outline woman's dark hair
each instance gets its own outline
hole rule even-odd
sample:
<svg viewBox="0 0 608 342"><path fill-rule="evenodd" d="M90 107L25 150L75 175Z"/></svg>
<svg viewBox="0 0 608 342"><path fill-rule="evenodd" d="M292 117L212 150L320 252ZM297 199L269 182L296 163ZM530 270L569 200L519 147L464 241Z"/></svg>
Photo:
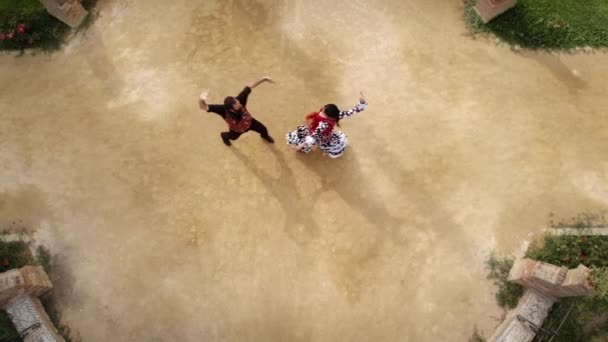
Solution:
<svg viewBox="0 0 608 342"><path fill-rule="evenodd" d="M236 102L235 98L231 96L225 98L224 102L225 110L226 108L226 113L233 117L237 119L239 119L242 117L242 113L233 111L233 106Z"/></svg>
<svg viewBox="0 0 608 342"><path fill-rule="evenodd" d="M324 106L324 113L329 117L335 120L339 126L339 120L340 120L339 116L340 112L338 108L335 104L328 104Z"/></svg>

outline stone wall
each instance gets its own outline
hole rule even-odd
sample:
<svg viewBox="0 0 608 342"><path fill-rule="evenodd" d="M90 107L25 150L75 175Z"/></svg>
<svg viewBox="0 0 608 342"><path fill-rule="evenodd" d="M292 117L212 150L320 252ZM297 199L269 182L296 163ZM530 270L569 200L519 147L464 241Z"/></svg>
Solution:
<svg viewBox="0 0 608 342"><path fill-rule="evenodd" d="M0 305L10 316L15 326L25 342L65 342L63 338L58 334L55 326L53 325L37 297L52 289L52 284L48 276L41 266L26 266L20 269L13 269L0 274Z"/></svg>
<svg viewBox="0 0 608 342"><path fill-rule="evenodd" d="M515 309L510 312L505 320L497 329L489 340L491 342L531 342L537 333L537 327L541 327L553 304L561 298L575 296L590 296L595 294L593 287L589 284L588 279L590 270L582 264L575 269L569 269L542 262L529 259L520 259L515 262L509 274L508 281L525 286L524 294Z"/></svg>
<svg viewBox="0 0 608 342"><path fill-rule="evenodd" d="M516 283L525 287L534 288L557 298L576 296L589 296L594 294L594 289L587 281L590 270L583 265L579 265L576 269L569 270L565 267L559 267L550 264L529 259L522 259L515 262L509 274L508 281Z"/></svg>

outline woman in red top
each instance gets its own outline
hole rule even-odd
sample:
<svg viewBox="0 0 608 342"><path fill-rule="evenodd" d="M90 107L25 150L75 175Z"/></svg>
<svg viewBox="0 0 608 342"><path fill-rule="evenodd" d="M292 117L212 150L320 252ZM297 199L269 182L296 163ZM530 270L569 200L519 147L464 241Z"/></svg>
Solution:
<svg viewBox="0 0 608 342"><path fill-rule="evenodd" d="M208 90L203 91L199 98L199 107L203 110L215 113L219 115L225 120L229 127L229 131L220 133L223 141L227 146L231 146L230 140L234 140L239 139L240 135L250 130L260 133L261 137L270 143L274 143L274 139L269 135L266 127L260 122L253 118L246 107L248 97L252 89L265 82L275 83L270 77L264 77L259 80L245 87L237 97L226 97L223 105L217 104L207 104Z"/></svg>
<svg viewBox="0 0 608 342"><path fill-rule="evenodd" d="M353 108L346 111L340 111L336 105L332 104L326 105L317 112L313 112L306 116L306 125L301 125L295 130L287 133L286 137L288 145L301 152L310 153L315 145L325 154L333 158L338 158L343 154L346 148L348 141L346 134L340 131L334 131L334 127L339 125L339 121L345 117L351 116L364 110L367 106L367 101L362 93L358 104Z"/></svg>

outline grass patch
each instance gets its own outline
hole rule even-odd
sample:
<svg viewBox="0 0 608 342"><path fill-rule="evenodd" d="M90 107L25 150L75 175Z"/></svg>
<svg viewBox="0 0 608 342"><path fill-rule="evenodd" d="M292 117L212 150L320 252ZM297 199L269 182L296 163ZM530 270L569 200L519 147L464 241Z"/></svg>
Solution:
<svg viewBox="0 0 608 342"><path fill-rule="evenodd" d="M608 47L608 0L519 0L516 6L488 23L484 24L474 11L473 7L476 0L468 0L465 4L465 18L468 25L474 33L485 32L491 32L506 42L533 49L546 49L567 50L579 47L586 47L599 48Z"/></svg>

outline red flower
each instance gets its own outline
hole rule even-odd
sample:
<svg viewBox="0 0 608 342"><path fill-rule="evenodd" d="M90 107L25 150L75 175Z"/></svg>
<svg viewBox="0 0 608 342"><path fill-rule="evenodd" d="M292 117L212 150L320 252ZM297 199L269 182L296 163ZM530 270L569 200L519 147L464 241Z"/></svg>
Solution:
<svg viewBox="0 0 608 342"><path fill-rule="evenodd" d="M33 44L34 40L33 42L33 39L30 38L28 41L28 44L31 44L29 45Z"/></svg>
<svg viewBox="0 0 608 342"><path fill-rule="evenodd" d="M586 257L585 255L581 254L579 257L580 262L581 261L584 261Z"/></svg>
<svg viewBox="0 0 608 342"><path fill-rule="evenodd" d="M8 39L12 39L14 36L14 31L12 31L8 33L7 36Z"/></svg>
<svg viewBox="0 0 608 342"><path fill-rule="evenodd" d="M5 34L4 33L0 33L0 41L3 41L5 38Z"/></svg>
<svg viewBox="0 0 608 342"><path fill-rule="evenodd" d="M18 33L25 33L26 29L25 24L21 23L20 22L17 26L17 29Z"/></svg>

